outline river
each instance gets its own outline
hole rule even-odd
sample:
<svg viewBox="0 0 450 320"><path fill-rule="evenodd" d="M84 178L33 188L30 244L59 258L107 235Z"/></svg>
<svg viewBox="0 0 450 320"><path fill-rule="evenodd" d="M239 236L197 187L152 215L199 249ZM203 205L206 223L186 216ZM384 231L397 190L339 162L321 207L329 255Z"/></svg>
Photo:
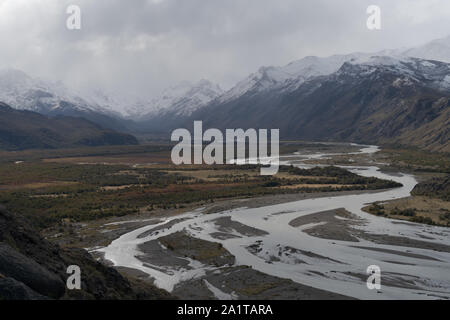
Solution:
<svg viewBox="0 0 450 320"><path fill-rule="evenodd" d="M255 208L241 208L205 215L202 208L176 217L169 218L155 225L146 226L122 235L108 246L97 250L115 265L137 269L153 276L156 285L169 291L183 281L202 276L214 269L187 257L189 268L169 266L163 268L144 263L137 257L141 254L137 245L183 230L193 237L222 244L236 259L235 264L249 266L263 273L320 289L360 299L427 299L450 298L450 254L448 250L434 250L433 244L450 247L450 230L446 228L399 221L371 215L361 210L370 203L408 197L417 182L412 175L401 173L384 173L375 166L344 167L362 176L393 180L402 183L402 187L385 191L309 199ZM310 223L295 227L290 224L295 219L343 207L355 218L334 217L341 220L357 220L351 227L364 236L358 237L357 242L322 238L304 232L327 222ZM230 217L232 221L263 231L264 235L250 235L234 230L228 231L236 236L225 240L212 237L214 233L222 231L216 219ZM333 156L333 154L295 154L280 158L281 165L293 163L300 167L309 167L302 161ZM381 290L369 290L366 284L367 266L377 265L381 270ZM375 146L361 146L359 151L353 154L370 154L380 150ZM233 298L213 286L221 298ZM427 243L425 247L416 243ZM258 250L248 250L252 247Z"/></svg>

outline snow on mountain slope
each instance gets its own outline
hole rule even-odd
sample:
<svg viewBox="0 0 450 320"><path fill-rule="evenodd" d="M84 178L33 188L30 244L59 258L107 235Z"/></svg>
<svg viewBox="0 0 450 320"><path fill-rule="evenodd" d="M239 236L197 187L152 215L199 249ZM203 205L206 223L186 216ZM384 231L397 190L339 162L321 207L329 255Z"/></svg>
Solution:
<svg viewBox="0 0 450 320"><path fill-rule="evenodd" d="M46 114L53 113L63 112L68 109L74 109L78 111L92 111L107 114L111 113L110 109L101 106L90 102L83 98L75 92L66 88L61 82L51 82L36 78L31 77L22 71L14 69L5 69L0 71L0 100L17 109L34 111Z"/></svg>
<svg viewBox="0 0 450 320"><path fill-rule="evenodd" d="M344 62L363 57L369 55L362 53L355 53L346 55L335 55L328 57L324 57L308 56L302 59L290 63L281 67L261 67L257 72L252 74L232 88L219 98L222 103L239 97L248 92L256 92L283 87L287 90L294 90L305 81L310 78L317 76L327 75L336 71L342 66Z"/></svg>
<svg viewBox="0 0 450 320"><path fill-rule="evenodd" d="M262 67L256 72L251 74L217 99L221 102L226 102L238 98L247 93L255 93L270 89L275 89L282 88L289 91L294 90L307 80L317 76L321 76L328 75L337 71L345 62L356 61L360 62L373 56L386 56L398 59L405 57L415 57L430 60L436 60L446 62L450 62L450 36L444 38L435 40L418 47L389 50L384 50L377 53L354 53L343 55L336 55L325 57L308 56L302 59L294 61L284 66L278 67ZM443 81L444 87L450 80L450 76ZM379 58L377 63L383 63Z"/></svg>
<svg viewBox="0 0 450 320"><path fill-rule="evenodd" d="M131 116L134 112L138 113L140 109L144 110L146 105L145 100L139 97L132 95L122 93L124 92L112 91L105 91L98 88L89 88L83 90L81 94L85 100L89 102L90 104L95 105L114 113L118 116L126 118L131 118Z"/></svg>
<svg viewBox="0 0 450 320"><path fill-rule="evenodd" d="M198 109L204 106L222 94L223 90L217 85L207 80L201 80L194 84L187 82L182 82L179 84L163 91L161 95L152 99L146 103L142 103L131 107L126 110L127 114L135 118L139 116L149 117L158 115L171 114L175 116L188 116Z"/></svg>
<svg viewBox="0 0 450 320"><path fill-rule="evenodd" d="M239 98L247 93L254 94L268 90L293 91L310 79L319 76L327 76L337 71L347 62L366 64L366 68L370 71L370 65L379 64L396 68L400 71L414 73L410 80L431 77L438 88L445 89L450 88L450 75L444 65L431 61L414 62L417 60L408 60L407 57L415 57L431 60L450 62L450 36L413 48L381 51L377 53L356 53L326 57L309 56L280 67L270 66L261 68L256 72L250 75L225 92L217 85L205 80L194 83L184 82L163 91L160 95L153 98L127 96L122 92L110 92L106 93L96 88L81 92L70 90L59 82L51 82L33 78L22 72L14 69L0 70L0 100L16 108L31 110L43 113L62 113L74 109L80 111L91 111L108 115L113 115L136 120L143 120L159 116L187 117L195 111L215 101L220 104ZM413 72L406 64L416 64ZM375 56L379 58L370 58Z"/></svg>
<svg viewBox="0 0 450 320"><path fill-rule="evenodd" d="M425 59L442 61L450 63L450 35L444 38L437 39L418 47L408 49L401 51L401 55L421 58Z"/></svg>
<svg viewBox="0 0 450 320"><path fill-rule="evenodd" d="M421 46L404 49L384 50L377 53L355 53L344 55L335 55L328 57L324 57L308 56L304 58L290 63L281 67L262 67L256 72L250 75L221 96L218 100L223 103L238 98L247 93L257 93L265 90L280 89L290 91L294 90L307 80L317 76L322 76L331 74L337 71L346 62L356 61L360 63L374 56L383 57L385 58L372 59L370 63L380 63L386 65L394 63L399 67L402 67L401 60L410 57L415 57L430 60L434 60L446 62L450 62L450 36L435 40ZM441 84L442 88L448 88L450 80L450 75L438 80ZM426 68L424 65L419 71L427 72L431 71L433 67ZM432 64L432 62L423 62L425 63ZM436 70L432 72L440 72Z"/></svg>
<svg viewBox="0 0 450 320"><path fill-rule="evenodd" d="M413 57L374 56L369 57L363 57L346 62L336 75L346 74L351 76L356 79L359 77L373 73L379 70L387 71L391 73L398 74L399 78L394 83L395 86L406 85L411 85L414 83L419 83L425 86L434 88L440 90L450 90L450 64L445 62L421 59Z"/></svg>
<svg viewBox="0 0 450 320"><path fill-rule="evenodd" d="M45 114L63 114L69 111L95 112L107 115L121 116L138 120L143 117L148 117L152 115L172 113L181 116L189 115L198 108L203 106L223 93L221 88L207 80L201 80L194 84L184 82L163 91L161 95L150 100L126 95L121 93L106 93L98 88L79 91L69 89L59 82L55 83L32 77L19 70L13 69L0 70L0 101L4 102L16 109L29 110Z"/></svg>

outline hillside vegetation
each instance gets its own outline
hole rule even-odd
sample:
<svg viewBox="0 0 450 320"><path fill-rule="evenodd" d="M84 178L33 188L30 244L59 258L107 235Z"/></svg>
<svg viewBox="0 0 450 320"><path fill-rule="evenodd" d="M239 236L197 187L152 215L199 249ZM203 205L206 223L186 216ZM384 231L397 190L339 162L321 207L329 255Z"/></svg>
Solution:
<svg viewBox="0 0 450 320"><path fill-rule="evenodd" d="M53 118L29 111L16 110L3 103L0 102L0 149L7 150L40 149L68 148L72 147L89 146L116 145L133 145L138 143L137 139L131 135L118 132L109 129L105 129L94 123L84 119L75 117L60 116Z"/></svg>

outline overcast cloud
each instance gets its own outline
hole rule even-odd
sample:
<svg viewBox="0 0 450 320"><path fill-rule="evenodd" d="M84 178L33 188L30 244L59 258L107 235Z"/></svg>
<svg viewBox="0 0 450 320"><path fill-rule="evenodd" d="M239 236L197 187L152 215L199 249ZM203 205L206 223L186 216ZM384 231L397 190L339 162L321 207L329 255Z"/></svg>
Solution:
<svg viewBox="0 0 450 320"><path fill-rule="evenodd" d="M72 86L88 85L110 90L118 90L147 96L183 80L195 81L205 78L218 83L226 89L263 65L283 65L307 55L327 56L333 54L360 51L370 52L388 48L394 48L418 45L450 34L450 1L444 0L251 0L74 0L0 0L0 68L11 67L23 70L31 75L60 80ZM371 4L380 5L382 12L382 31L371 31L366 28L366 7ZM66 28L66 7L71 4L79 5L82 11L82 30L71 31Z"/></svg>

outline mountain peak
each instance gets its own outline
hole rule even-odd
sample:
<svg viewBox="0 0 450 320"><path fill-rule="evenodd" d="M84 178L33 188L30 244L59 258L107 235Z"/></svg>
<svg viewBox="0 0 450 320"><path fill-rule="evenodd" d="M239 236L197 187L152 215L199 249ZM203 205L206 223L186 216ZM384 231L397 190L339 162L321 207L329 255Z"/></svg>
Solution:
<svg viewBox="0 0 450 320"><path fill-rule="evenodd" d="M294 90L305 81L313 77L327 75L337 71L345 62L354 59L358 59L368 54L354 53L345 55L334 55L327 57L307 56L301 59L293 61L281 67L269 66L260 67L256 73L252 73L245 79L241 81L219 98L221 102L225 102L234 99L238 98L248 92L258 92L266 90L278 89L283 87L287 90Z"/></svg>
<svg viewBox="0 0 450 320"><path fill-rule="evenodd" d="M446 62L450 62L450 35L443 38L433 40L421 46L416 47L404 50L401 54L414 57L426 59L442 61Z"/></svg>
<svg viewBox="0 0 450 320"><path fill-rule="evenodd" d="M415 83L425 87L433 88L447 93L450 89L450 64L444 62L432 60L428 60L412 57L373 56L366 58L345 62L339 71L332 75L335 79L342 76L357 79L368 77L377 78L381 73L383 77L389 75L394 77L393 85L397 87L401 84L411 85Z"/></svg>

